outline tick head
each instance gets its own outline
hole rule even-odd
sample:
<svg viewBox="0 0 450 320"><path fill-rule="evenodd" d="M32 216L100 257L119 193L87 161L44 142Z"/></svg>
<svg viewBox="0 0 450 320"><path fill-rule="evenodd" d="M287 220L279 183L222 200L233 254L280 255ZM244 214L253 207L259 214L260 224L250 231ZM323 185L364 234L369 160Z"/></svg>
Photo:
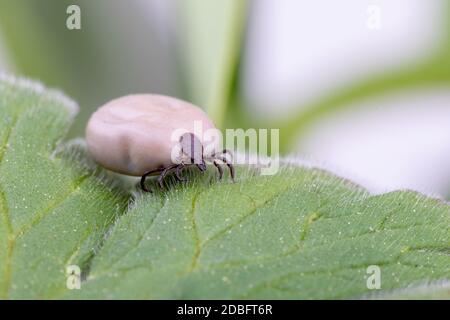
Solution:
<svg viewBox="0 0 450 320"><path fill-rule="evenodd" d="M195 135L191 133L184 133L180 138L180 142L182 154L188 157L191 161L193 163L200 165L204 165L203 156L203 146L199 139Z"/></svg>

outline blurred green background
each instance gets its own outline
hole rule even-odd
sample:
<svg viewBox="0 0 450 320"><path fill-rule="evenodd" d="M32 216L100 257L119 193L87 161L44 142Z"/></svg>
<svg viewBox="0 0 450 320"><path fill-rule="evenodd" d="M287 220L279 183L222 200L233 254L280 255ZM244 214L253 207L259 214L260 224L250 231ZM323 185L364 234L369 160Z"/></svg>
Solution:
<svg viewBox="0 0 450 320"><path fill-rule="evenodd" d="M323 1L319 1L321 8L312 7L307 1L243 0L94 0L67 1L63 0L0 0L0 67L14 73L41 80L45 85L60 88L80 104L80 113L70 133L71 137L82 136L89 115L100 105L113 98L130 93L149 92L171 95L190 101L204 108L220 128L280 128L281 149L284 154L294 151L314 156L315 148L304 148L306 133L323 119L345 110L353 111L363 106L362 102L400 92L421 90L425 88L448 88L450 81L450 2L443 0L424 1L419 5L417 1L400 1L395 5L388 1L360 1L346 0L339 4L341 11L336 12ZM296 50L307 52L321 41L328 44L340 32L339 25L334 25L323 17L329 14L336 15L347 13L359 23L361 30L366 29L367 8L372 5L379 6L388 21L376 35L394 33L398 28L405 30L417 24L428 25L437 21L430 44L417 59L407 64L390 64L374 72L363 72L335 87L333 83L307 99L275 99L286 95L283 90L276 89L270 81L280 68L279 63L287 70L295 69ZM66 29L67 7L71 4L80 5L82 26L81 30ZM293 91L298 87L307 92L311 83L321 83L321 79L315 79L315 68L309 77L286 79ZM335 47L350 47L344 59L347 64L359 58L364 62L364 55L359 54L357 40L352 43L337 43ZM288 39L282 43L293 44L292 55L285 58L292 62L280 61L277 38ZM316 23L327 26L327 36L315 31L313 23L306 40L298 32L308 27L306 16ZM434 7L432 14L414 15L422 20L408 19L412 9L411 2L419 12L424 6ZM421 189L446 194L450 184L430 184ZM309 62L327 79L327 69L318 57ZM258 97L262 95L273 112L258 111ZM266 78L268 82L258 90L248 93L248 86ZM337 65L341 63L338 59L330 60L335 54L331 51L323 52L325 62ZM350 170L354 168L361 177L372 172L370 168L361 164L361 171L352 164ZM333 163L333 156L318 152L316 156L322 161ZM420 189L421 179L411 184L407 183L398 186ZM283 11L291 11L291 21L286 21ZM393 47L387 55L397 55L398 47ZM400 37L420 37L420 35L403 33ZM419 169L412 166L407 173L411 175ZM358 64L346 69L363 70ZM365 37L373 31L358 31ZM302 18L295 21L296 9ZM328 71L330 78L339 72ZM405 157L397 165L409 162ZM450 173L446 172L442 179L450 178ZM395 175L384 179L402 179ZM352 158L354 154L350 153L343 158ZM428 175L428 179L435 180L435 175ZM343 16L340 21L348 20L349 16ZM398 26L389 23L398 20ZM276 6L282 10L270 10ZM391 164L386 160L385 167Z"/></svg>

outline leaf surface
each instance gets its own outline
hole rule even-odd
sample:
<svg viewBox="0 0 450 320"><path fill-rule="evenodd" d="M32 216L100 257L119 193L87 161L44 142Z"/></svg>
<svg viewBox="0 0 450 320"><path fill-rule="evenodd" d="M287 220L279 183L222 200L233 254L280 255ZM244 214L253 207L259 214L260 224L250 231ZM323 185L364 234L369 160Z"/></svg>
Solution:
<svg viewBox="0 0 450 320"><path fill-rule="evenodd" d="M320 170L294 167L286 167L276 175L268 177L261 176L248 169L238 169L239 183L233 184L228 181L215 183L213 171L207 177L198 177L194 171L190 173L192 181L187 187L175 187L162 195L140 196L127 214L119 218L105 244L92 261L90 273L78 294L82 297L95 298L125 298L240 299L359 298L374 292L367 287L368 267L374 265L380 267L382 292L450 277L450 212L447 204L409 191L401 191L372 197L361 188Z"/></svg>
<svg viewBox="0 0 450 320"><path fill-rule="evenodd" d="M52 298L66 288L66 267L76 263L82 266L82 261L87 261L102 240L106 229L118 214L123 212L126 201L126 197L108 185L86 163L82 154L73 147L64 147L58 143L68 129L77 110L77 106L59 93L46 90L38 84L2 75L0 81L0 298Z"/></svg>

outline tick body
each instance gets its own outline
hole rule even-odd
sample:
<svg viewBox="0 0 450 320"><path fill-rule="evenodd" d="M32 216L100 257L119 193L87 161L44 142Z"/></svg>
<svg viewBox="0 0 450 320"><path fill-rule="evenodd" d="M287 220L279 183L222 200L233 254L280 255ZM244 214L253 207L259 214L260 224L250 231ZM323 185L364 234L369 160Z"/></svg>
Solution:
<svg viewBox="0 0 450 320"><path fill-rule="evenodd" d="M204 143L201 136L194 135L195 126L200 124L203 131L210 130L217 130L212 122L201 109L187 102L170 97L158 95L143 94L139 95L130 95L113 100L100 107L91 117L86 128L86 138L88 149L94 160L107 169L123 174L135 176L141 176L141 186L144 191L151 191L145 184L146 177L160 173L157 182L162 187L164 178L168 172L173 171L177 180L184 181L182 177L182 170L189 166L195 166L203 173L206 169L206 161L214 164L218 171L221 179L223 172L220 164L226 164L234 181L234 169L227 156L228 151L224 150L217 153L205 154ZM178 147L179 153L177 161L173 161L173 149Z"/></svg>

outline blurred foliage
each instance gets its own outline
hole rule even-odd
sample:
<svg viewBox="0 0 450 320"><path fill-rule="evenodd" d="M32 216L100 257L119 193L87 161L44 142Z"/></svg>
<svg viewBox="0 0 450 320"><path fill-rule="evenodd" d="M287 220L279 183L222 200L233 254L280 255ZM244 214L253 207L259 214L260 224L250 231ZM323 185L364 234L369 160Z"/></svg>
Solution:
<svg viewBox="0 0 450 320"><path fill-rule="evenodd" d="M330 92L312 103L295 108L296 112L287 114L280 120L268 120L259 119L251 114L247 113L242 101L238 101L231 107L227 121L228 125L246 128L280 128L281 151L285 153L293 147L298 147L298 138L304 130L326 115L333 112L356 106L356 102L407 89L413 90L420 87L443 85L448 86L450 82L450 2L441 1L443 8L442 12L444 24L442 28L441 40L435 50L423 61L417 62L413 65L397 69L390 69L379 75L368 75L365 80L358 80L352 85L340 91Z"/></svg>
<svg viewBox="0 0 450 320"><path fill-rule="evenodd" d="M441 11L443 23L439 45L435 51L431 50L427 58L423 61L418 61L414 64L403 67L397 69L393 68L386 70L379 74L375 75L369 75L363 80L356 80L353 85L349 86L343 90L332 92L320 97L312 103L295 109L300 111L296 113L286 115L284 119L278 120L277 123L258 123L246 124L250 127L265 127L269 126L283 129L280 130L281 150L286 153L294 145L302 131L313 124L327 114L356 106L356 102L404 90L414 90L421 87L442 86L446 86L450 85L450 3L447 1L442 1L443 10Z"/></svg>
<svg viewBox="0 0 450 320"><path fill-rule="evenodd" d="M355 102L374 97L387 94L405 89L415 89L419 87L442 85L448 86L450 83L450 3L443 1L442 4L443 8L442 12L444 24L443 26L440 44L425 61L421 61L415 64L397 70L393 69L387 71L383 74L376 76L369 76L363 81L359 81L342 91L333 93L320 99L309 106L301 109L306 111L291 115L279 125L284 128L281 133L281 139L285 142L283 146L286 147L290 146L301 131L319 119L325 114L353 106Z"/></svg>
<svg viewBox="0 0 450 320"><path fill-rule="evenodd" d="M240 58L245 47L246 20L251 9L252 1L228 0L217 1L195 0L133 0L125 2L118 0L77 1L31 0L0 0L0 31L19 73L39 79L49 85L60 88L80 102L81 114L71 134L81 136L87 118L97 106L115 97L135 92L152 92L172 95L189 100L205 108L219 128L280 128L282 152L288 152L303 130L327 114L357 105L355 102L404 89L412 89L425 86L448 85L450 80L450 3L442 1L444 19L441 46L424 61L397 70L391 69L380 75L370 75L364 80L360 80L342 90L325 94L309 105L302 106L282 119L261 119L249 113L239 92L239 72ZM82 29L78 31L69 31L65 27L67 5L77 3L82 9ZM157 32L158 25L152 11L157 4L168 6L168 16L164 17L174 29Z"/></svg>
<svg viewBox="0 0 450 320"><path fill-rule="evenodd" d="M0 0L0 32L12 59L20 74L40 80L50 86L60 88L79 102L81 108L77 123L72 131L72 135L82 135L87 118L98 106L115 97L135 92L155 92L176 95L177 92L173 68L168 58L172 54L166 41L157 36L154 25L146 16L144 9L146 4L145 0L122 1L118 0L98 0L94 1L84 0L71 1L65 0L42 0L38 1L26 0ZM71 4L76 4L81 7L82 29L73 31L66 28L66 9Z"/></svg>
<svg viewBox="0 0 450 320"><path fill-rule="evenodd" d="M223 128L223 121L226 116L225 112L232 95L232 84L238 64L247 6L247 1L237 0L214 1L194 0L189 1L179 0L180 15L183 21L180 30L180 38L178 42L180 46L179 54L186 67L186 78L191 100L198 105L203 106L215 122L217 126Z"/></svg>

